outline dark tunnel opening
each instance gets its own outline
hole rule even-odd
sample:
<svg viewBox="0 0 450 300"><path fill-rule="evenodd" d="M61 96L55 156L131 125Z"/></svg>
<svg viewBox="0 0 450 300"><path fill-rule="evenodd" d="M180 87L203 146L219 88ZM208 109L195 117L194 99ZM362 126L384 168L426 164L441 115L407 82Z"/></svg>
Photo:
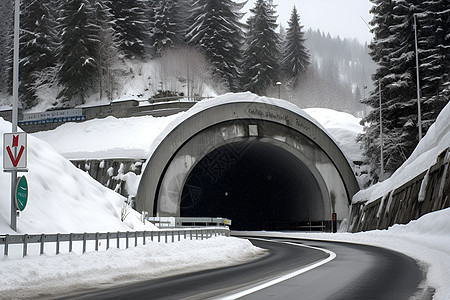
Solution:
<svg viewBox="0 0 450 300"><path fill-rule="evenodd" d="M272 144L256 141L248 141L229 144L223 146L209 153L196 165L189 175L183 188L180 212L181 217L224 217L232 220L231 230L299 230L314 221L319 221L318 215L324 216L324 208L322 196L318 183L307 166L287 150Z"/></svg>

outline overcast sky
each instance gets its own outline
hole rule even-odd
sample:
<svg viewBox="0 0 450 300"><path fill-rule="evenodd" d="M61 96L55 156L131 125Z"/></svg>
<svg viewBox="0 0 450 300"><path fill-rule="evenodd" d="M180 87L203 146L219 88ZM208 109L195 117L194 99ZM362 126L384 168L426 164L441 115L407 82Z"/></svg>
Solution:
<svg viewBox="0 0 450 300"><path fill-rule="evenodd" d="M309 28L315 29L319 29L334 36L338 35L342 38L356 38L362 43L371 41L371 34L363 19L368 23L371 19L369 12L372 5L368 0L273 0L273 3L277 5L278 15L279 15L278 22L286 27L292 11L293 6L295 5L300 15L300 21L305 30ZM249 0L244 9L247 13L245 17L249 16L248 10L254 7L255 0Z"/></svg>

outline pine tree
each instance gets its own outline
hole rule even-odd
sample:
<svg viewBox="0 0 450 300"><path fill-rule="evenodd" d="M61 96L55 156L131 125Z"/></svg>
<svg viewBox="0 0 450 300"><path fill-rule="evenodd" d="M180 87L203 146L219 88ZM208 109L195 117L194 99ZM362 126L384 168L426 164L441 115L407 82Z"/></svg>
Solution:
<svg viewBox="0 0 450 300"><path fill-rule="evenodd" d="M247 90L257 94L264 94L267 89L273 87L279 79L279 67L278 58L280 57L278 48L279 42L279 38L276 32L277 25L274 7L265 0L256 0L254 8L250 9L251 15L247 21L246 47L244 51L243 60L243 74L242 78L244 90Z"/></svg>
<svg viewBox="0 0 450 300"><path fill-rule="evenodd" d="M124 1L110 1L108 4L115 19L115 24L114 28L118 36L120 50L124 53L127 58L143 58L146 53L146 48L145 41L148 40L148 18L146 12L146 7L144 2L140 0L128 0Z"/></svg>
<svg viewBox="0 0 450 300"><path fill-rule="evenodd" d="M194 4L194 8L190 13L192 20L186 36L189 45L202 49L211 65L213 70L213 75L216 81L225 83L231 91L236 91L238 87L237 79L240 73L239 60L242 56L241 49L243 38L242 24L239 22L244 15L239 12L246 3L236 3L231 0L197 0Z"/></svg>
<svg viewBox="0 0 450 300"><path fill-rule="evenodd" d="M450 87L450 1L440 0L430 0L419 3L422 7L423 12L416 15L418 35L419 64L420 76L421 93L423 104L423 117L425 130L427 130L447 102L450 97L449 91Z"/></svg>
<svg viewBox="0 0 450 300"><path fill-rule="evenodd" d="M308 51L304 45L305 39L303 30L303 26L300 26L300 19L296 7L294 6L288 25L283 49L282 53L281 70L287 81L286 84L296 86L300 75L305 73L310 63L310 57Z"/></svg>
<svg viewBox="0 0 450 300"><path fill-rule="evenodd" d="M376 88L368 99L366 103L375 108L363 121L366 125L364 135L359 139L365 142L365 151L375 175L379 177L380 155L380 134L379 125L380 109L379 100L380 92L382 101L381 110L385 140L383 144L385 161L383 163L388 174L394 172L411 154L418 142L418 114L416 88L416 75L414 29L414 13L418 16L427 15L431 9L430 4L436 1L402 0L393 1L383 0L371 0L375 4L372 10L374 17L371 23L374 27L374 40L370 46L372 58L379 66L373 77ZM432 82L441 82L446 78L445 72L439 72L440 62L431 63L435 57L440 59L446 56L427 55L436 53L436 44L429 42L434 34L429 28L439 28L433 25L427 29L418 27L420 50L419 54L421 65L420 69L427 69L421 77L421 85L425 86L424 92L428 91L430 87L435 86L431 89L444 90L443 86L437 87ZM425 100L422 109L422 116L430 117L432 123L443 105L441 97L432 97ZM448 3L436 10L443 12L448 9ZM425 57L432 58L427 66ZM445 45L445 38L441 39L441 44ZM425 133L428 126L423 126ZM431 24L437 24L433 20Z"/></svg>
<svg viewBox="0 0 450 300"><path fill-rule="evenodd" d="M113 84L112 65L117 60L118 54L118 47L117 36L113 28L114 24L113 16L109 7L110 1L99 0L90 0L93 8L93 12L92 19L94 28L98 28L98 33L99 43L95 57L98 68L98 79L100 99L103 99L103 92L106 91L108 99L112 100Z"/></svg>
<svg viewBox="0 0 450 300"><path fill-rule="evenodd" d="M58 97L65 101L69 101L73 100L75 105L84 102L89 90L93 87L94 83L98 78L98 63L96 59L98 56L98 50L101 43L99 35L101 29L93 21L94 12L89 0L68 0L61 3L61 14L59 27L61 34L61 44L58 51L61 64L58 75L60 84L64 87Z"/></svg>
<svg viewBox="0 0 450 300"><path fill-rule="evenodd" d="M182 25L183 21L180 12L180 8L177 0L160 0L155 2L156 4L153 16L151 35L152 46L156 55L159 56L166 50L182 44L184 40L184 29Z"/></svg>
<svg viewBox="0 0 450 300"><path fill-rule="evenodd" d="M12 82L11 77L12 79L12 58L13 32L14 10L14 0L2 0L0 3L0 93L10 93L10 86L8 83Z"/></svg>
<svg viewBox="0 0 450 300"><path fill-rule="evenodd" d="M19 92L21 105L24 109L32 107L36 104L35 83L39 76L40 72L56 64L55 52L57 47L56 38L56 33L55 29L56 25L55 19L49 6L51 1L43 1L25 0L21 3L25 8L21 14L20 56L20 88Z"/></svg>

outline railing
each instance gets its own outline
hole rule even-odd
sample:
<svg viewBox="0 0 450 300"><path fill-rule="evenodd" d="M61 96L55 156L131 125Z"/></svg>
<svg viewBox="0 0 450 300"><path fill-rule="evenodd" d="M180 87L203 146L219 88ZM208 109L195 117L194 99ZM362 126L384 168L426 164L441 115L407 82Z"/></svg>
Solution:
<svg viewBox="0 0 450 300"><path fill-rule="evenodd" d="M192 227L200 227L219 226L223 227L231 225L231 220L229 219L219 217L215 218L205 217L147 217L147 220L151 222L160 228L169 228Z"/></svg>
<svg viewBox="0 0 450 300"><path fill-rule="evenodd" d="M25 235L0 235L0 245L4 245L3 255L8 257L10 245L22 244L23 252L23 257L27 256L29 244L39 244L39 254L43 255L47 244L51 243L55 248L56 256L60 253L63 245L68 252L73 252L75 244L81 247L81 253L87 252L88 245L88 241L95 241L94 250L98 252L102 241L106 241L106 251L115 244L115 247L119 249L124 246L126 248L130 248L130 239L135 248L137 245L145 245L148 240L160 242L163 240L165 243L179 241L183 238L192 240L205 239L215 236L230 236L229 228L210 228L206 229L191 229L169 230L127 232L85 233L55 234Z"/></svg>

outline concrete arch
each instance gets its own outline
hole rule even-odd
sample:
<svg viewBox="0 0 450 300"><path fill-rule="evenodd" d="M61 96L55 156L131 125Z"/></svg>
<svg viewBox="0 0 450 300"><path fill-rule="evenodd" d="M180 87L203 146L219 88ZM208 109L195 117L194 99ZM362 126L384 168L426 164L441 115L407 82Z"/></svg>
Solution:
<svg viewBox="0 0 450 300"><path fill-rule="evenodd" d="M159 140L143 172L136 197L136 210L146 211L155 216L182 216L186 214L214 213L218 215L202 215L228 217L220 209L223 203L232 203L229 192L225 191L226 199L219 194L222 189L253 190L254 197L248 195L246 200L254 206L264 206L266 211L259 214L255 213L255 218L264 219L260 225L281 222L293 224L295 220L306 221L330 220L332 212L337 212L340 220L347 217L349 205L352 197L359 189L354 173L347 160L336 144L319 125L295 105L279 100L254 97L249 100L249 94L243 94L244 100L237 100L222 102L220 98L209 100L191 111L181 120L175 123ZM270 218L273 203L278 203L279 207L287 207L284 218ZM200 193L202 200L193 211L191 205L185 210L183 203L195 203ZM233 183L233 176L238 177L245 172L243 187L237 181ZM234 195L237 205L242 205L242 196ZM242 206L243 213L235 218L244 218L246 208ZM304 211L306 206L309 211L307 217ZM269 198L256 204L259 199ZM274 169L285 168L279 172Z"/></svg>

